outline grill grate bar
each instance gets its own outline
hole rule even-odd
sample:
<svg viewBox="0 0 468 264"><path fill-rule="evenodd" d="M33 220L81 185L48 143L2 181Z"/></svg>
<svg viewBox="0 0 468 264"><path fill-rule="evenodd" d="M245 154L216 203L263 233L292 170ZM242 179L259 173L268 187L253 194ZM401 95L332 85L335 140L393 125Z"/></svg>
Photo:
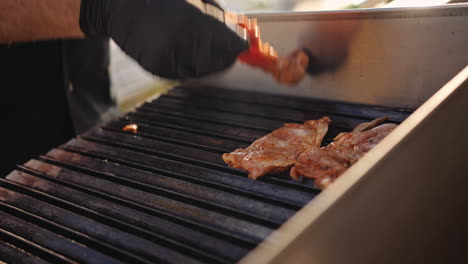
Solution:
<svg viewBox="0 0 468 264"><path fill-rule="evenodd" d="M17 198L11 201L12 205L16 206L54 222L81 232L88 236L107 241L115 246L123 249L139 257L132 261L143 259L145 263L151 263L157 260L161 262L174 261L181 263L200 263L174 250L179 249L173 241L164 238L164 246L155 243L162 242L155 236L148 237L149 232L132 227L121 222L115 219L110 218L95 212L34 189L19 185L13 187L18 193L16 194ZM20 168L28 173L39 175L26 168ZM158 254L151 250L151 248L160 252L164 252L164 254ZM199 258L204 256L191 252Z"/></svg>
<svg viewBox="0 0 468 264"><path fill-rule="evenodd" d="M157 100L160 100L164 103L169 104L191 106L195 106L198 108L214 111L220 111L229 113L255 117L258 118L268 118L268 119L280 122L296 122L304 120L304 113L294 110L286 109L282 109L275 107L266 107L259 104L252 104L241 102L237 102L223 98L219 98L215 101L208 98L197 99L195 102L188 99L170 95L163 95ZM155 104L155 102L150 102L149 104Z"/></svg>
<svg viewBox="0 0 468 264"><path fill-rule="evenodd" d="M231 114L229 119L224 118L225 114L217 112L211 111L207 111L203 112L199 110L196 113L184 110L186 111L169 110L160 106L151 106L151 104L146 104L141 107L140 112L150 115L154 114L168 116L178 117L183 118L215 124L222 125L227 125L239 128L243 128L261 131L266 134L270 132L272 128L277 128L282 126L282 124L278 124L273 127L273 124L266 126L258 123L256 124L249 124L253 122L245 119L236 121L231 119L234 119L234 115ZM273 123L281 123L279 122L270 122ZM259 117L254 119L260 119Z"/></svg>
<svg viewBox="0 0 468 264"><path fill-rule="evenodd" d="M167 176L176 178L236 194L243 195L252 198L293 209L297 209L304 205L311 198L311 194L293 190L279 186L263 182L257 182L253 185L251 180L243 177L214 170L195 166L176 161L153 156L150 156L133 151L124 149L119 149L105 145L81 140L73 139L63 148L72 151L77 151L81 154L91 156L132 167L147 170ZM153 166L157 163L157 167Z"/></svg>
<svg viewBox="0 0 468 264"><path fill-rule="evenodd" d="M151 207L102 193L102 192L91 190L78 185L56 180L56 179L47 176L36 172L27 168L19 168L30 174L52 182L102 199L114 203L136 210L140 211L149 215L155 216L177 224L189 227L194 230L197 230L213 236L219 237L228 241L235 243L246 248L250 248L254 246L256 242L248 240L248 238L228 233L224 230L216 229L211 226L202 225L199 223L191 219L185 219L179 216L155 209Z"/></svg>
<svg viewBox="0 0 468 264"><path fill-rule="evenodd" d="M261 178L257 181L249 180L245 172L228 167L221 158L222 153L230 152L238 148L245 148L257 139L289 122L301 123L306 120L318 119L326 115L333 119L323 143L328 144L336 134L351 130L354 126L378 117L389 116L391 122L400 123L410 114L410 110L359 105L206 87L178 87L153 102L147 103L125 116L86 133L47 153L20 166L5 179L0 179L0 221L0 259L14 260L22 256L33 263L111 262L142 263L165 262L172 263L233 263L239 260L321 191L311 186L311 180L294 181L285 173ZM139 125L137 133L126 132L121 129L130 122Z"/></svg>
<svg viewBox="0 0 468 264"><path fill-rule="evenodd" d="M7 241L11 245L24 250L45 260L49 262L58 263L77 263L58 254L42 246L32 242L6 230L0 228L0 240Z"/></svg>
<svg viewBox="0 0 468 264"><path fill-rule="evenodd" d="M228 135L232 139L236 139L241 141L250 143L275 129L280 127L287 122L291 122L302 123L304 119L318 119L324 116L323 115L315 114L305 114L301 120L283 120L280 125L268 130L261 129L243 128L239 125L233 125L233 123L220 122L213 122L208 120L208 117L204 122L201 118L195 119L188 117L167 117L170 116L166 113L142 112L140 113L131 113L127 115L127 118L132 121L147 120L148 124L156 125L165 122L172 122L173 125L178 125L179 128L184 127L196 127L198 131L202 131L203 134L209 135L214 133L214 135ZM339 133L349 131L355 126L367 120L354 120L348 119L346 124L340 124L339 120L334 119L334 121L328 129L328 142L332 140L333 137ZM242 106L241 109L246 108L246 106ZM157 120L157 124L153 122Z"/></svg>
<svg viewBox="0 0 468 264"><path fill-rule="evenodd" d="M0 239L0 252L2 253L0 256L0 263L12 263L33 264L46 264L47 262L21 249L15 246L5 242Z"/></svg>
<svg viewBox="0 0 468 264"><path fill-rule="evenodd" d="M137 115L132 113L128 113L124 118L121 118L122 121L126 121L128 123L132 123L143 124L150 127L155 128L161 127L165 128L174 129L184 132L192 133L204 136L210 136L216 138L229 140L234 141L245 144L249 144L253 141L248 139L237 136L228 135L214 132L210 131L206 131L202 129L196 129L186 126L181 126L180 123L175 122L173 123L158 120L150 119L145 118L145 115Z"/></svg>
<svg viewBox="0 0 468 264"><path fill-rule="evenodd" d="M196 206L169 199L159 195L142 191L126 186L114 183L88 175L46 164L36 160L32 160L25 164L27 167L32 169L37 173L50 179L57 179L63 184L78 186L82 189L86 188L87 191L97 191L109 197L116 197L141 204L169 214L178 215L186 219L195 219L198 223L211 226L219 230L224 230L231 235L241 235L255 243L263 239L273 230L264 226L238 219L215 212L200 208ZM247 230L256 230L256 232L250 232Z"/></svg>
<svg viewBox="0 0 468 264"><path fill-rule="evenodd" d="M150 112L143 112L150 116L173 115L180 118L182 123L185 119L189 119L206 122L205 126L210 127L208 124L213 122L211 116L217 116L216 121L217 124L234 127L244 127L261 131L265 134L275 129L280 127L289 122L297 123L301 123L305 120L318 119L326 115L330 117L333 121L329 129L331 133L335 135L339 133L348 131L361 123L368 121L368 118L344 117L335 115L332 113L319 113L313 111L285 110L275 106L271 106L253 105L249 103L239 102L232 103L229 99L216 104L207 105L210 99L204 99L207 101L188 102L181 100L175 100L171 98L173 106L178 106L178 114L173 110L168 111L153 103L147 103L147 105L152 105L151 108L156 108L159 110ZM261 127L246 124L254 123L257 118L270 119L270 127L263 126ZM231 115L236 115L239 121L231 122L225 120L225 111ZM191 107L201 109L197 110L189 111ZM167 100L165 96L159 100ZM217 128L208 128L212 130ZM382 113L381 117L386 114Z"/></svg>
<svg viewBox="0 0 468 264"><path fill-rule="evenodd" d="M133 209L129 207L88 194L79 190L70 188L48 180L44 177L39 177L29 174L23 173L21 178L17 177L16 181L22 183L29 181L34 181L35 185L34 189L44 192L48 194L97 212L112 218L118 219L129 224L139 226L154 233L159 234L188 245L224 258L235 260L246 254L251 245L246 246L241 242L233 243L220 239L219 236L206 234L192 229L186 225L177 223ZM230 251L224 251L225 248L230 248Z"/></svg>
<svg viewBox="0 0 468 264"><path fill-rule="evenodd" d="M218 191L210 188L202 187L189 183L186 183L159 175L151 174L137 174L129 169L122 168L122 166L115 167L111 169L112 164L106 167L110 172L99 171L84 167L71 163L65 161L64 155L61 155L61 161L45 156L42 157L43 161L53 165L65 168L123 185L147 192L155 194L184 203L219 212L226 215L232 216L252 222L264 225L273 228L277 227L291 216L294 211L260 202L240 196ZM97 162L88 158L84 160L96 166ZM238 204L247 204L243 212ZM210 200L205 198L210 196ZM127 177L124 177L124 172Z"/></svg>
<svg viewBox="0 0 468 264"><path fill-rule="evenodd" d="M208 133L215 135L219 135L230 138L234 139L247 140L248 143L266 134L264 130L251 129L236 127L229 125L220 124L205 122L200 122L200 120L196 120L189 118L185 117L181 117L169 116L165 114L151 113L140 112L138 113L131 113L127 114L128 119L131 120L137 118L151 122L164 123L170 124L174 126L190 128L191 130L195 129L202 132L203 134L208 135Z"/></svg>
<svg viewBox="0 0 468 264"><path fill-rule="evenodd" d="M83 139L94 142L125 149L136 151L147 154L164 158L168 158L174 160L202 167L209 168L240 176L247 177L246 173L237 169L230 168L226 166L219 153L207 152L203 150L194 149L183 145L181 146L172 142L165 142L161 140L149 140L138 136L115 132L97 131L93 131L82 136ZM277 178L260 179L275 184L303 191L307 191L312 193L316 193L320 190L311 187L311 186L296 182L291 179L286 180Z"/></svg>
<svg viewBox="0 0 468 264"><path fill-rule="evenodd" d="M0 207L2 211L9 212L17 217L20 217L24 220L33 223L33 224L70 239L109 256L115 257L125 262L138 263L148 263L148 262L133 254L124 251L106 243L95 239L87 235L81 233L74 230L58 224L54 221L50 221L44 218L22 209L21 202L8 200L9 204L0 200ZM20 184L17 184L13 182L0 179L0 187L4 187L7 194L18 196L16 193L24 193L28 196L28 188ZM20 172L18 171L14 171L13 175Z"/></svg>
<svg viewBox="0 0 468 264"><path fill-rule="evenodd" d="M182 104L178 102L169 105L147 103L141 107L142 112L149 115L154 114L184 118L222 125L226 125L234 127L242 127L261 131L266 134L277 128L282 127L285 123L290 122L301 123L305 120L314 119L319 119L324 116L327 115L333 120L332 127L337 130L343 132L360 123L367 121L367 119L355 118L345 118L331 114L327 114L311 112L298 111L298 114L302 116L300 119L292 119L275 116L273 120L271 116L256 113L252 114L247 110L240 110L251 106L247 103L243 103L230 109L230 105L227 103L223 109L231 111L222 113L221 109L208 106L202 106L195 104ZM269 108L261 112L271 112ZM261 116L261 118L256 116L255 115Z"/></svg>
<svg viewBox="0 0 468 264"><path fill-rule="evenodd" d="M137 151L146 154L174 160L203 167L209 167L223 171L232 171L225 166L220 154L206 151L198 149L156 140L149 140L137 136L105 131L92 131L81 136L82 139L120 148Z"/></svg>
<svg viewBox="0 0 468 264"><path fill-rule="evenodd" d="M249 91L242 91L242 92L214 87L190 87L190 89L185 89L181 87L177 87L169 92L169 96L177 97L187 99L196 97L198 101L201 96L204 98L217 98L237 102L252 103L256 105L262 105L302 111L312 111L324 115L328 114L339 115L349 118L357 118L366 120L370 120L384 116L389 116L391 121L400 123L415 110L411 109L400 109L377 106L372 106L332 101L334 102L307 98L270 94L266 96L264 93Z"/></svg>
<svg viewBox="0 0 468 264"><path fill-rule="evenodd" d="M168 113L181 116L199 118L204 121L208 120L212 121L216 121L222 124L231 124L237 126L240 124L248 128L269 131L283 125L284 121L273 120L240 113L235 113L224 111L215 111L208 107L204 108L194 104L192 105L189 104L185 105L178 103L170 103L162 102L157 104L150 103L146 103L141 106L141 110L148 112L161 113Z"/></svg>
<svg viewBox="0 0 468 264"><path fill-rule="evenodd" d="M242 144L238 142L226 140L221 140L213 137L197 135L176 130L159 127L153 127L142 124L138 124L138 134L141 138L157 140L199 149L217 153L220 154L231 151L231 150L240 146L248 146L248 144ZM103 130L121 133L125 133L129 135L134 135L133 133L122 131L122 128L129 122L118 121L105 125L107 126L102 127Z"/></svg>
<svg viewBox="0 0 468 264"><path fill-rule="evenodd" d="M16 232L16 235L20 236L33 242L42 245L57 254L56 252L61 252L61 254L66 255L70 260L70 262L82 262L87 261L91 263L122 263L116 260L95 251L91 250L87 247L73 242L64 238L45 229L41 228L36 225L31 224L24 220L15 216L22 214L12 207L0 202L0 207L3 211L0 211L0 228L7 230L10 232Z"/></svg>

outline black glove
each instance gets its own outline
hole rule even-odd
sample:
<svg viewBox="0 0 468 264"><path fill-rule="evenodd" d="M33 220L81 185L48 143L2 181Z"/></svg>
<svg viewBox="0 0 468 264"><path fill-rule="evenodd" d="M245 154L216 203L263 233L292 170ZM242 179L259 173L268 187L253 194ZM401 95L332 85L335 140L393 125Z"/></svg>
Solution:
<svg viewBox="0 0 468 264"><path fill-rule="evenodd" d="M201 0L202 2L213 5L214 6L220 8L218 9L222 9L222 8L218 1L216 0Z"/></svg>
<svg viewBox="0 0 468 264"><path fill-rule="evenodd" d="M248 43L231 30L223 23L209 15L205 15L200 9L190 4L185 0L81 0L80 27L87 36L109 36L130 56L138 62L143 68L152 73L166 78L179 79L198 77L224 70L234 63L239 53L248 49ZM205 3L194 1L204 7ZM203 2L212 2L214 0L205 0Z"/></svg>

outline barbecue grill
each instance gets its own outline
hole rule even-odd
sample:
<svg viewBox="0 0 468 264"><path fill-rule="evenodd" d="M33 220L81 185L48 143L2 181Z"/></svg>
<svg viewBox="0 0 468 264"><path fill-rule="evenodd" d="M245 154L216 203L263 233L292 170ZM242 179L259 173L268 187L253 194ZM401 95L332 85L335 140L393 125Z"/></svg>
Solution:
<svg viewBox="0 0 468 264"><path fill-rule="evenodd" d="M304 32L321 33L320 24L326 27L354 24L346 45L335 46L346 59L340 61L317 41L318 50L326 55L314 59L319 67L310 69L311 75L299 87L286 89L272 82L269 77L240 65L225 75L178 87L118 119L81 135L39 157L34 157L0 180L0 261L34 263L116 263L233 263L241 260L245 263L377 263L453 260L463 257L463 241L458 232L464 231L464 211L467 205L466 186L468 140L463 137L467 127L464 104L468 99L468 67L431 97L433 93L466 65L468 5L424 9L366 10L357 11L267 15L258 15L264 39L269 39L279 51L291 49L301 41L307 42ZM328 116L333 120L323 144L328 144L337 133L349 131L358 124L387 115L390 122L402 124L324 192L314 188L312 180L293 181L286 175L265 176L256 181L249 180L244 172L227 167L221 159L222 153L247 146L254 140L288 122L301 122ZM380 43L387 33L377 31L374 24L382 26L405 40L393 43L396 47L377 46L381 57L370 56L370 51L357 52L365 46L371 49L369 33ZM420 48L430 35L437 40L437 52L428 47ZM127 124L138 124L137 134L121 130ZM272 30L278 26L292 30L282 31L295 36L280 36ZM420 60L404 66L409 56ZM386 69L389 75L372 76Z"/></svg>

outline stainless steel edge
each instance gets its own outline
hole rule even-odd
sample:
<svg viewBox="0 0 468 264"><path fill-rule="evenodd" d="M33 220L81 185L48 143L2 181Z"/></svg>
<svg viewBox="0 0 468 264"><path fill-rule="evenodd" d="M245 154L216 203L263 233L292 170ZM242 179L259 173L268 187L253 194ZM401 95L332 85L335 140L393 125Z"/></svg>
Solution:
<svg viewBox="0 0 468 264"><path fill-rule="evenodd" d="M468 4L450 4L446 5L423 7L416 7L410 8L406 7L384 8L364 8L360 9L338 10L315 11L309 12L291 12L269 13L249 13L248 16L257 18L259 22L274 21L292 21L323 20L346 19L375 19L398 18L434 17L449 16L464 16L468 15Z"/></svg>
<svg viewBox="0 0 468 264"><path fill-rule="evenodd" d="M466 137L468 129L468 66L417 110L396 129L333 184L314 199L240 262L243 263L324 263L328 264L341 263L468 263L466 248L468 240L468 228L466 224L468 217L468 141Z"/></svg>
<svg viewBox="0 0 468 264"><path fill-rule="evenodd" d="M468 4L453 5L421 8L371 9L352 11L315 12L292 14L271 14L255 15L260 21L262 40L270 42L280 55L285 55L295 49L306 48L313 54L312 71L298 86L290 87L279 84L269 75L260 70L237 62L231 69L216 76L195 81L196 84L208 84L233 89L250 90L278 94L368 104L415 109L423 103L453 76L468 64Z"/></svg>

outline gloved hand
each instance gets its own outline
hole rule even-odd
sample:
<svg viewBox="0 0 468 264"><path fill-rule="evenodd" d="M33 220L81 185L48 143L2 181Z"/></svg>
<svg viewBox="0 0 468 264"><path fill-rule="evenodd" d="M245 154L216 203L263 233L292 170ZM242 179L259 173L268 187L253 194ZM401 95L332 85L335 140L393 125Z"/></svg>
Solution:
<svg viewBox="0 0 468 264"><path fill-rule="evenodd" d="M143 68L152 73L166 78L179 79L198 77L224 70L234 63L239 53L248 49L248 43L231 30L223 23L209 15L204 14L201 10L217 8L203 2L213 3L213 0L81 0L80 27L87 37L100 36L111 37L127 54L138 62Z"/></svg>
<svg viewBox="0 0 468 264"><path fill-rule="evenodd" d="M222 8L218 1L216 0L201 0L202 2L213 5L214 6L220 8L218 9L222 9Z"/></svg>

